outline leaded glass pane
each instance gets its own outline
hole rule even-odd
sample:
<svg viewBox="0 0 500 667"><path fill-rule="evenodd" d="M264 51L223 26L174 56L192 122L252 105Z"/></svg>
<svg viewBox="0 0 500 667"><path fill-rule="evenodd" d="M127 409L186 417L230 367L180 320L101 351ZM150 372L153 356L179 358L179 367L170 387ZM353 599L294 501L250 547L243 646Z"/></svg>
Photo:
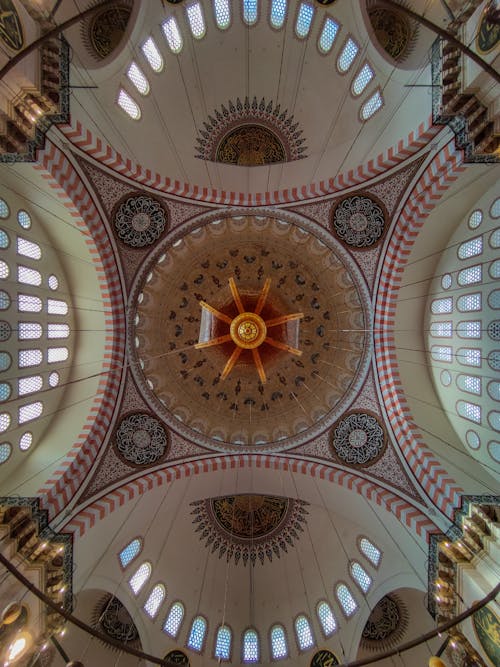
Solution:
<svg viewBox="0 0 500 667"><path fill-rule="evenodd" d="M9 267L7 263L5 261L1 260L0 261L0 279L7 279L10 273Z"/></svg>
<svg viewBox="0 0 500 667"><path fill-rule="evenodd" d="M365 89L373 78L374 76L374 71L368 63L365 63L360 71L355 78L352 85L352 91L355 96L361 95Z"/></svg>
<svg viewBox="0 0 500 667"><path fill-rule="evenodd" d="M19 340L24 340L37 339L42 336L42 328L41 324L34 322L19 322L18 327L18 334Z"/></svg>
<svg viewBox="0 0 500 667"><path fill-rule="evenodd" d="M481 422L481 408L479 405L471 403L464 401L457 401L456 407L458 415L466 419L474 422L480 424Z"/></svg>
<svg viewBox="0 0 500 667"><path fill-rule="evenodd" d="M307 3L302 2L299 7L299 11L298 11L295 29L297 36L302 39L308 36L314 14L314 10L313 6Z"/></svg>
<svg viewBox="0 0 500 667"><path fill-rule="evenodd" d="M488 296L488 303L492 309L500 309L500 290L496 288L496 290L491 291Z"/></svg>
<svg viewBox="0 0 500 667"><path fill-rule="evenodd" d="M5 442L0 444L0 464L2 464L8 460L10 456L12 451L12 447L10 443Z"/></svg>
<svg viewBox="0 0 500 667"><path fill-rule="evenodd" d="M148 80L142 71L136 63L132 62L127 72L127 76L136 88L140 94L145 95L149 92L149 84Z"/></svg>
<svg viewBox="0 0 500 667"><path fill-rule="evenodd" d="M476 339L481 338L481 320L470 320L468 321L460 321L457 326L457 332L460 337L465 338L474 338Z"/></svg>
<svg viewBox="0 0 500 667"><path fill-rule="evenodd" d="M361 538L359 545L360 550L365 557L376 567L379 565L381 557L381 552L371 541L366 538Z"/></svg>
<svg viewBox="0 0 500 667"><path fill-rule="evenodd" d="M42 414L43 410L43 406L42 402L38 401L26 405L20 406L18 410L18 423L21 424L33 420L37 418Z"/></svg>
<svg viewBox="0 0 500 667"><path fill-rule="evenodd" d="M23 210L19 210L17 216L18 222L20 226L24 229L30 229L31 225L32 224L30 215L25 211Z"/></svg>
<svg viewBox="0 0 500 667"><path fill-rule="evenodd" d="M258 9L257 0L243 0L243 18L244 22L248 25L252 25L257 22L258 14Z"/></svg>
<svg viewBox="0 0 500 667"><path fill-rule="evenodd" d="M487 388L489 396L493 399L497 401L500 401L500 382L496 381L492 381L488 384Z"/></svg>
<svg viewBox="0 0 500 667"><path fill-rule="evenodd" d="M175 602L171 607L168 615L163 626L163 631L167 634L176 639L184 616L184 609L183 605L179 602Z"/></svg>
<svg viewBox="0 0 500 667"><path fill-rule="evenodd" d="M285 659L288 655L288 650L285 632L281 625L275 625L271 630L271 655L274 660Z"/></svg>
<svg viewBox="0 0 500 667"><path fill-rule="evenodd" d="M452 348L448 346L431 346L431 356L433 360L442 362L446 362L448 363L452 361Z"/></svg>
<svg viewBox="0 0 500 667"><path fill-rule="evenodd" d="M7 233L2 229L0 229L0 248L3 249L7 248L9 245L9 237Z"/></svg>
<svg viewBox="0 0 500 667"><path fill-rule="evenodd" d="M48 299L47 302L47 310L48 314L57 315L66 315L68 312L68 306L66 302L62 300Z"/></svg>
<svg viewBox="0 0 500 667"><path fill-rule="evenodd" d="M32 295L18 294L18 308L20 312L40 312L42 309L42 302L40 298Z"/></svg>
<svg viewBox="0 0 500 667"><path fill-rule="evenodd" d="M331 608L329 604L323 601L318 604L317 610L317 614L324 634L327 638L336 631L337 627L337 623Z"/></svg>
<svg viewBox="0 0 500 667"><path fill-rule="evenodd" d="M5 413L0 413L0 433L2 433L6 431L9 427L11 422L11 417L9 413L3 412Z"/></svg>
<svg viewBox="0 0 500 667"><path fill-rule="evenodd" d="M338 58L337 63L338 70L342 73L346 73L351 67L358 53L359 49L358 45L356 43L352 38L348 38Z"/></svg>
<svg viewBox="0 0 500 667"><path fill-rule="evenodd" d="M144 43L141 48L142 51L152 70L157 73L162 71L164 63L161 55L154 40L150 36Z"/></svg>
<svg viewBox="0 0 500 667"><path fill-rule="evenodd" d="M481 366L482 359L481 356L481 350L477 348L459 348L456 353L456 357L459 363L463 365L479 367Z"/></svg>
<svg viewBox="0 0 500 667"><path fill-rule="evenodd" d="M205 22L202 10L199 2L186 6L186 11L190 28L192 34L195 39L201 39L205 34L206 29Z"/></svg>
<svg viewBox="0 0 500 667"><path fill-rule="evenodd" d="M303 651L308 649L314 646L314 641L312 633L310 624L308 620L304 615L301 615L296 618L295 623L295 628L297 641L299 648Z"/></svg>
<svg viewBox="0 0 500 667"><path fill-rule="evenodd" d="M489 238L489 242L492 248L499 248L500 246L500 228L498 228L492 232Z"/></svg>
<svg viewBox="0 0 500 667"><path fill-rule="evenodd" d="M351 575L354 580L358 585L363 592L367 593L372 584L372 579L360 564L356 561L351 563L350 568Z"/></svg>
<svg viewBox="0 0 500 667"><path fill-rule="evenodd" d="M481 298L481 293L477 292L460 296L457 300L457 307L460 312L469 312L480 311L482 307Z"/></svg>
<svg viewBox="0 0 500 667"><path fill-rule="evenodd" d="M356 611L358 607L357 602L356 602L347 586L344 584L339 584L336 588L336 595L337 599L345 614L348 617L352 616Z"/></svg>
<svg viewBox="0 0 500 667"><path fill-rule="evenodd" d="M338 33L339 28L339 24L333 19L329 17L326 17L320 35L318 42L318 46L321 52L328 53L331 49Z"/></svg>
<svg viewBox="0 0 500 667"><path fill-rule="evenodd" d="M29 241L28 240L18 236L17 239L17 251L19 255L25 256L31 259L37 260L41 258L41 248L37 243Z"/></svg>
<svg viewBox="0 0 500 667"><path fill-rule="evenodd" d="M138 120L141 115L140 107L124 89L120 89L117 101L118 105L128 114L131 119Z"/></svg>
<svg viewBox="0 0 500 667"><path fill-rule="evenodd" d="M162 27L164 34L166 40L169 47L174 54L178 54L182 49L183 45L183 41L176 18L173 16L171 16L163 22Z"/></svg>
<svg viewBox="0 0 500 667"><path fill-rule="evenodd" d="M243 662L259 662L259 641L257 633L255 630L250 629L245 632L243 638Z"/></svg>
<svg viewBox="0 0 500 667"><path fill-rule="evenodd" d="M42 377L38 375L19 378L18 383L18 392L19 396L28 394L33 393L42 389L43 383Z"/></svg>
<svg viewBox="0 0 500 667"><path fill-rule="evenodd" d="M380 91L377 90L361 107L361 118L365 121L372 117L383 105L383 99Z"/></svg>
<svg viewBox="0 0 500 667"><path fill-rule="evenodd" d="M199 652L202 650L205 636L206 632L206 622L204 618L198 615L194 620L192 624L187 644L188 647L194 650Z"/></svg>
<svg viewBox="0 0 500 667"><path fill-rule="evenodd" d="M142 547L141 542L138 538L136 538L123 548L119 555L120 562L122 567L125 568L135 559L140 552Z"/></svg>
<svg viewBox="0 0 500 667"><path fill-rule="evenodd" d="M473 394L480 395L481 393L481 377L461 374L457 376L456 382L458 387L463 391Z"/></svg>
<svg viewBox="0 0 500 667"><path fill-rule="evenodd" d="M48 348L47 353L47 359L48 363L54 363L64 361L68 359L69 352L67 347L58 347L56 348Z"/></svg>
<svg viewBox="0 0 500 667"><path fill-rule="evenodd" d="M458 250L458 257L461 259L468 259L468 258L480 255L482 252L483 247L482 242L482 236L479 236L460 244Z"/></svg>
<svg viewBox="0 0 500 667"><path fill-rule="evenodd" d="M433 337L452 337L453 326L451 321L446 321L442 322L432 322L430 326L430 332Z"/></svg>
<svg viewBox="0 0 500 667"><path fill-rule="evenodd" d="M226 626L220 626L217 632L215 650L215 657L222 660L229 660L230 656L231 648L231 630Z"/></svg>
<svg viewBox="0 0 500 667"><path fill-rule="evenodd" d="M433 300L431 306L431 312L434 314L447 314L452 312L452 297L442 298Z"/></svg>
<svg viewBox="0 0 500 667"><path fill-rule="evenodd" d="M272 27L276 29L281 29L285 21L287 9L287 4L288 0L272 0L271 4L270 17L270 22Z"/></svg>
<svg viewBox="0 0 500 667"><path fill-rule="evenodd" d="M476 283L480 283L482 280L482 265L476 265L462 270L458 274L457 281L460 286L463 286Z"/></svg>
<svg viewBox="0 0 500 667"><path fill-rule="evenodd" d="M18 355L18 362L19 368L31 367L39 365L42 361L43 357L42 351L38 349L28 349L26 350L19 350Z"/></svg>
<svg viewBox="0 0 500 667"><path fill-rule="evenodd" d="M69 325L65 324L55 323L48 323L47 336L50 339L58 339L67 338L70 332Z"/></svg>
<svg viewBox="0 0 500 667"><path fill-rule="evenodd" d="M148 563L143 563L136 571L133 576L129 580L129 584L131 588L135 595L137 595L145 584L149 578L151 574L151 565Z"/></svg>
<svg viewBox="0 0 500 667"><path fill-rule="evenodd" d="M7 204L4 199L0 199L0 218L4 219L8 217L10 212Z"/></svg>
<svg viewBox="0 0 500 667"><path fill-rule="evenodd" d="M468 222L468 224L471 229L475 229L480 226L481 223L483 218L483 214L481 210L477 209L478 210L473 211L469 217Z"/></svg>
<svg viewBox="0 0 500 667"><path fill-rule="evenodd" d="M152 590L145 603L143 608L147 614L150 618L154 618L157 614L160 607L165 597L165 587L161 584L157 584Z"/></svg>
<svg viewBox="0 0 500 667"><path fill-rule="evenodd" d="M22 265L18 265L17 270L17 274L18 282L31 285L37 286L41 285L42 280L40 272L36 270Z"/></svg>
<svg viewBox="0 0 500 667"><path fill-rule="evenodd" d="M23 451L27 451L31 446L33 439L32 433L28 432L26 432L20 437L19 442L19 446L22 452Z"/></svg>
<svg viewBox="0 0 500 667"><path fill-rule="evenodd" d="M230 24L231 20L231 13L230 4L229 0L214 0L214 10L216 23L219 28L223 30L228 28Z"/></svg>

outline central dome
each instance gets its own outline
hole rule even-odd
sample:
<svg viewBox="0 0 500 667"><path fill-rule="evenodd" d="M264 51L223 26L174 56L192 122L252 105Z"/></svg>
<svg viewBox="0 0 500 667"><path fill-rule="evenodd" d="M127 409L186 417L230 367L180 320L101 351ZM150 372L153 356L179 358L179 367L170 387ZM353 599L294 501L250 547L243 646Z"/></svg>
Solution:
<svg viewBox="0 0 500 667"><path fill-rule="evenodd" d="M156 414L176 430L203 445L223 451L245 448L286 449L312 438L329 426L350 405L367 369L370 341L370 321L367 290L352 259L322 228L297 216L280 213L280 218L249 215L212 219L205 217L173 232L144 264L133 287L134 310L129 330L133 373L143 394Z"/></svg>

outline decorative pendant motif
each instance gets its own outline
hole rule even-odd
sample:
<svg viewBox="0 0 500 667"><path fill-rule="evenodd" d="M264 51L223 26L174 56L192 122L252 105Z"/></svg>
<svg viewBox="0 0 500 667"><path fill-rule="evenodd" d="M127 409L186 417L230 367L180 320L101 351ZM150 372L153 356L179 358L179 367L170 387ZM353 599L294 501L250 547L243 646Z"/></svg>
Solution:
<svg viewBox="0 0 500 667"><path fill-rule="evenodd" d="M266 103L264 97L259 104L255 96L250 104L248 96L243 103L238 97L235 103L228 101L228 107L221 105L221 111L215 109L214 116L209 116L209 122L204 122L204 129L199 130L195 157L209 161L245 166L255 166L292 161L304 158L306 149L299 124L285 111L281 112L280 105L274 106L272 102Z"/></svg>

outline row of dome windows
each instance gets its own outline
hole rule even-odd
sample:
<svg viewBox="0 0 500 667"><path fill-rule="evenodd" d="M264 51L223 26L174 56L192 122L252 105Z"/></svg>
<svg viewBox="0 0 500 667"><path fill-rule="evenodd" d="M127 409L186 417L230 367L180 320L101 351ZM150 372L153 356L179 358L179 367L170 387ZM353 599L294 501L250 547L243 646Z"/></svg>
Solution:
<svg viewBox="0 0 500 667"><path fill-rule="evenodd" d="M328 14L324 19L317 43L319 51L325 55L331 51L340 29L340 23ZM202 39L206 33L206 26L203 9L199 1L185 5L186 18L192 35L195 39ZM301 40L309 36L315 14L315 7L307 2L301 2L298 8L295 24L295 35ZM173 54L178 54L182 51L184 43L177 19L172 15L163 22L162 29L167 44ZM341 75L349 72L359 53L360 47L350 35L346 40L337 58L336 66ZM164 60L154 39L150 37L141 45L141 50L151 70L158 73L164 69ZM374 78L375 74L370 64L365 61L352 81L351 92L354 97L360 96ZM270 0L269 22L272 28L278 30L284 27L288 10L288 0ZM150 92L149 80L139 65L133 60L127 71L127 77L139 93L144 96ZM231 0L213 0L213 6L215 22L221 30L226 30L231 24ZM135 121L141 118L141 107L124 88L120 88L117 100L118 105ZM365 121L372 117L383 105L383 98L379 88L361 105L360 118ZM257 23L259 16L259 0L242 0L242 18L245 24L251 26Z"/></svg>
<svg viewBox="0 0 500 667"><path fill-rule="evenodd" d="M36 347L17 347L17 367L21 372L48 364L52 365L66 361L70 354L67 346L50 346L50 341L69 338L71 332L68 324L64 322L45 322L18 320L15 325L6 319L0 319L0 342L5 343L11 339L13 329L17 334L17 339L22 346L25 341L39 340ZM16 263L16 285L57 291L59 287L59 279L53 272L44 277L37 266L43 255L41 244L0 227L0 282L5 284L12 283L11 276L10 248L15 249L16 257L23 257L23 264ZM12 367L13 345L9 350L0 350L0 404L30 395L35 399L35 393L54 388L59 385L60 375L58 371L41 369L35 374L4 378L3 374ZM30 319L35 319L34 314L41 313L41 317L67 315L69 306L65 300L18 292L15 298L5 289L0 289L0 311L12 321L11 304L17 302L17 312L30 314ZM42 417L45 404L39 399L17 406L17 427ZM16 218L19 225L25 232L32 228L32 218L26 210L17 210ZM27 431L20 434L18 441L19 449L25 453L33 445L33 432ZM4 433L14 425L10 411L2 411L0 415L0 433ZM0 464L6 462L12 454L12 442L3 440L0 444ZM0 219L7 219L12 215L6 200L0 199ZM17 389L17 396L14 390L15 385Z"/></svg>
<svg viewBox="0 0 500 667"><path fill-rule="evenodd" d="M260 639L256 630L248 627L242 635L242 661L248 663L259 662L261 658ZM199 615L193 619L185 646L197 652L204 651L207 632L207 621L203 616ZM284 627L280 624L274 624L269 632L271 657L274 661L289 657L288 643ZM306 651L316 644L310 622L305 614L299 614L294 621L294 627L297 644L300 651ZM231 660L233 634L229 625L223 623L219 627L216 634L214 650L214 657L221 660ZM164 632L175 639L178 635L185 613L185 607L179 600L171 605L163 626ZM326 601L322 600L317 604L316 611L324 636L329 637L337 630L338 624L331 607ZM358 604L347 585L341 582L335 586L335 596L346 618L350 618L358 610ZM143 606L145 612L152 620L156 617L166 596L166 587L159 582L151 590ZM138 595L152 574L152 568L149 562L143 562L128 581L134 595ZM139 556L144 542L136 537L119 552L119 562L124 570ZM359 562L353 560L350 564L350 575L365 595L372 585L372 579ZM380 565L382 555L380 550L366 537L359 537L358 544L360 551L374 568Z"/></svg>
<svg viewBox="0 0 500 667"><path fill-rule="evenodd" d="M433 316L453 315L455 309L461 313L474 313L474 319L465 319L455 322L450 319L430 321L429 332L432 338L451 339L455 337L477 341L478 347L456 347L451 344L431 345L430 352L432 360L444 364L457 363L472 370L460 372L443 368L439 377L443 387L450 387L454 380L456 388L464 394L464 399L455 401L456 414L465 420L478 425L487 425L494 431L500 431L500 410L486 408L481 398L496 402L500 401L500 382L493 376L477 375L472 368L483 369L498 372L500 368L500 348L485 352L480 343L485 332L488 339L495 342L500 340L500 319L492 319L486 312L500 309L500 289L488 285L500 279L500 260L477 262L485 250L485 235L490 249L498 249L500 245L500 228L496 228L486 234L476 235L457 244L456 251L460 264L475 260L474 264L441 275L441 287L445 290L458 291L457 295L440 297L432 300L430 309ZM468 228L474 233L483 223L486 214L480 209L476 209L467 217ZM475 430L469 429L465 436L468 446L475 451L480 448L481 438ZM487 444L488 453L495 462L500 462L500 442L492 439ZM500 217L500 197L492 202L488 212L492 221ZM463 293L463 288L473 284L477 291Z"/></svg>

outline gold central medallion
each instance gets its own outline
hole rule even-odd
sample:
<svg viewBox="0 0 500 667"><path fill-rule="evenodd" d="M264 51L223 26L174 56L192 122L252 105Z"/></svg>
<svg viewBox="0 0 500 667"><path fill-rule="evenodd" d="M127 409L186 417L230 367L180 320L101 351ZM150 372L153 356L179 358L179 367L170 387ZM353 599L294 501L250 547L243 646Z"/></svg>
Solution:
<svg viewBox="0 0 500 667"><path fill-rule="evenodd" d="M238 347L245 349L254 349L260 346L265 340L267 333L267 328L263 319L257 314L249 312L245 312L240 314L232 320L230 327L230 334L233 341Z"/></svg>
<svg viewBox="0 0 500 667"><path fill-rule="evenodd" d="M200 305L219 320L229 325L229 333L206 341L197 343L194 348L199 349L216 346L232 341L236 346L221 373L221 380L226 379L237 362L243 350L251 350L254 364L257 370L260 381L264 384L266 380L265 370L258 349L264 343L299 357L303 352L267 335L268 329L284 324L289 321L302 319L304 315L300 312L281 316L266 320L259 316L266 302L271 283L271 279L266 279L253 312L246 312L234 279L230 277L229 284L233 300L239 313L234 319L223 313L204 301L200 301Z"/></svg>

